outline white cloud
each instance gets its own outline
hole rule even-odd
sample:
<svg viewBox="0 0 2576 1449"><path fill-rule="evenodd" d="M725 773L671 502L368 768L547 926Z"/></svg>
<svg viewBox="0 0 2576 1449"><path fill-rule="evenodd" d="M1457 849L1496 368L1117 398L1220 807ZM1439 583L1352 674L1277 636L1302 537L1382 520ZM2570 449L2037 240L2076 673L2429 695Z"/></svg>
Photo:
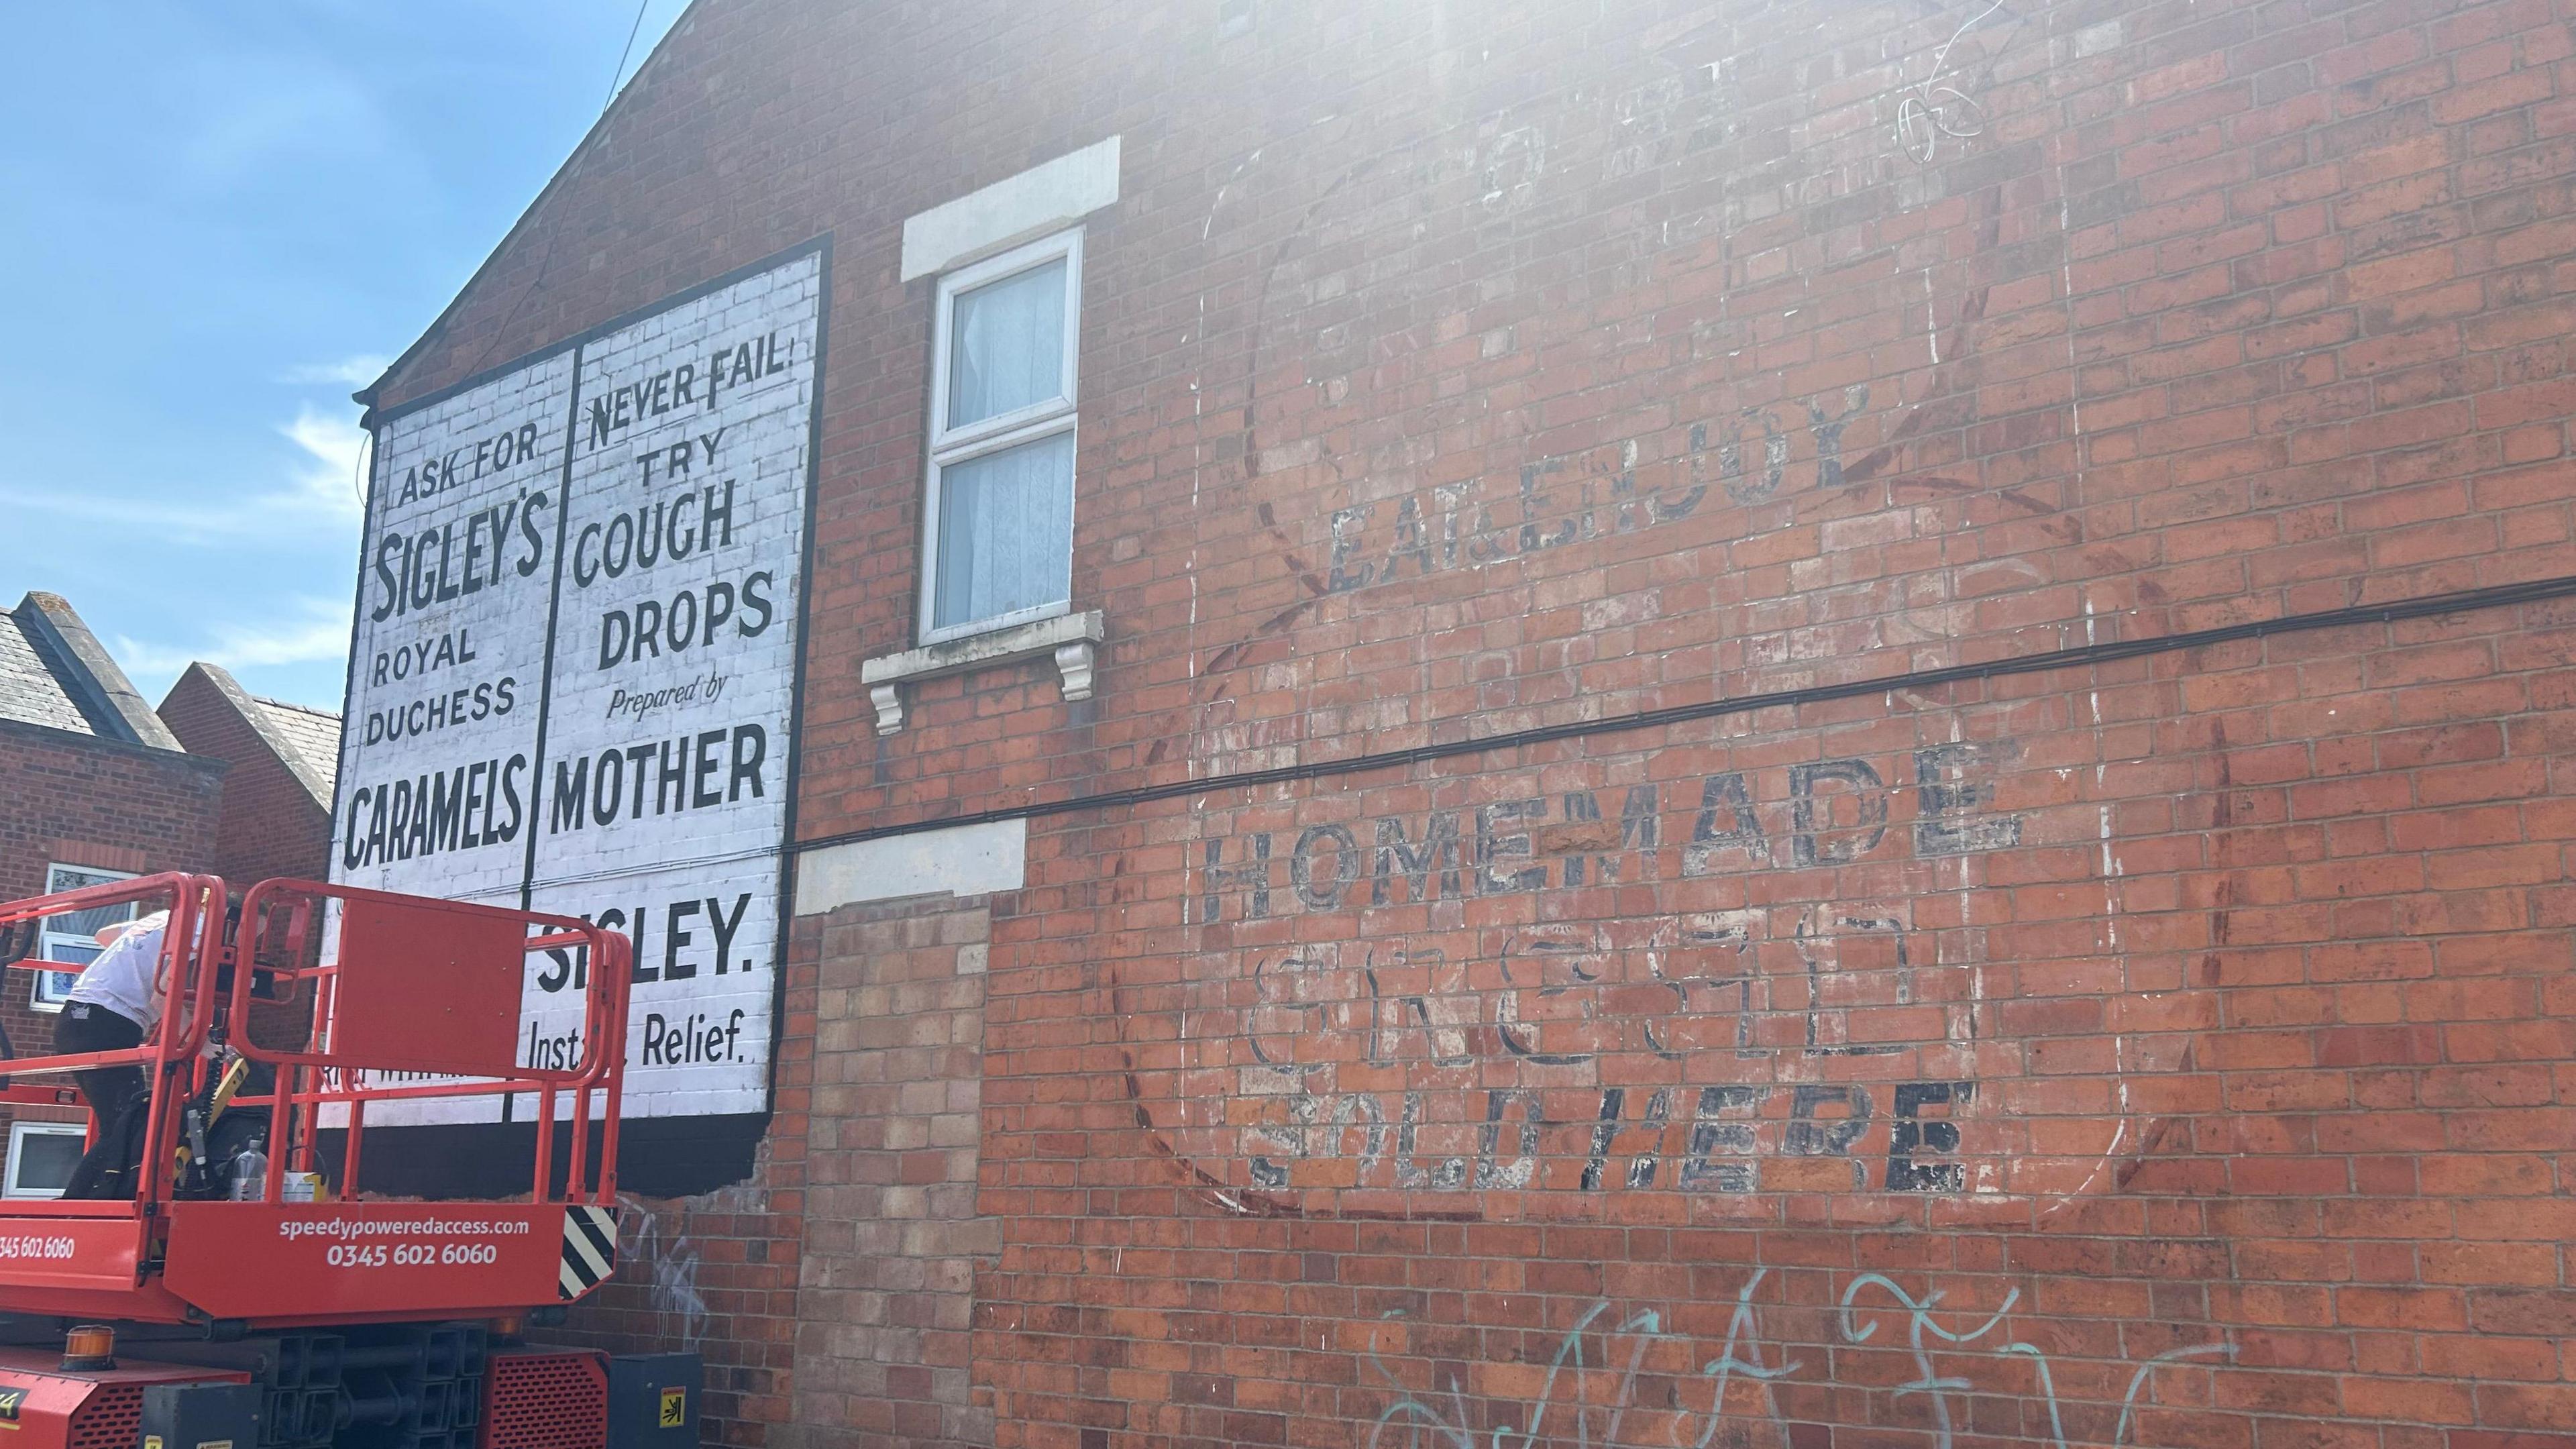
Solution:
<svg viewBox="0 0 2576 1449"><path fill-rule="evenodd" d="M167 540L203 545L253 532L255 524L233 511L164 503L156 500L82 495L0 488L0 507L46 513L61 518L119 526Z"/></svg>
<svg viewBox="0 0 2576 1449"><path fill-rule="evenodd" d="M294 532L339 531L355 525L361 516L362 470L370 440L349 411L331 412L302 404L295 419L276 428L301 451L282 487L227 503L175 503L158 499L82 493L71 489L29 490L0 487L0 506L146 532L163 541L202 546Z"/></svg>
<svg viewBox="0 0 2576 1449"><path fill-rule="evenodd" d="M282 383L296 385L344 385L355 388L374 382L390 364L390 359L378 354L357 354L334 362L300 365L289 369L277 379Z"/></svg>
<svg viewBox="0 0 2576 1449"><path fill-rule="evenodd" d="M308 404L301 407L296 419L278 430L309 455L294 476L291 491L256 499L254 506L269 510L318 506L335 515L354 520L362 510L362 466L371 439L349 415L326 413Z"/></svg>
<svg viewBox="0 0 2576 1449"><path fill-rule="evenodd" d="M252 495L231 506L174 505L148 500L51 493L28 500L34 506L63 516L112 525L160 541L251 549L283 532L353 532L362 513L358 489L371 439L356 424L353 410L327 411L306 403L292 420L276 428L298 451L281 486ZM296 596L285 615L243 623L215 618L184 642L116 636L114 648L118 660L137 681L173 679L193 660L204 660L236 671L343 661L350 638L350 603Z"/></svg>
<svg viewBox="0 0 2576 1449"><path fill-rule="evenodd" d="M210 630L210 642L193 645L165 645L118 635L114 651L121 665L133 674L174 675L192 661L204 660L231 670L344 659L350 638L351 605L302 596L296 600L302 616L248 625L224 624Z"/></svg>

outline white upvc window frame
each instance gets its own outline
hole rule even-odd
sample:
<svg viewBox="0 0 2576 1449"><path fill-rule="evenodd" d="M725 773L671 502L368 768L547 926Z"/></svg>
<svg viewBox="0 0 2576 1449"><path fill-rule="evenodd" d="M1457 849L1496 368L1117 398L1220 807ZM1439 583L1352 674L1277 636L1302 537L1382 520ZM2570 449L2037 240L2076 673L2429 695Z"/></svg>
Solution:
<svg viewBox="0 0 2576 1449"><path fill-rule="evenodd" d="M1072 610L1069 557L1065 599L967 622L938 626L934 624L941 552L942 474L948 468L1060 433L1070 437L1078 461L1078 416L1083 227L1076 225L941 275L936 300L919 613L919 642L929 645L1066 615ZM1057 396L954 429L948 426L950 366L957 296L1062 258L1065 264L1062 390ZM1067 480L1069 520L1078 497L1078 467Z"/></svg>
<svg viewBox="0 0 2576 1449"><path fill-rule="evenodd" d="M22 1186L20 1179L24 1158L24 1144L28 1138L38 1136L72 1138L76 1143L86 1138L86 1127L77 1123L21 1119L11 1123L4 1169L0 1169L0 1197L11 1199L59 1199L63 1189L33 1189Z"/></svg>
<svg viewBox="0 0 2576 1449"><path fill-rule="evenodd" d="M30 972L30 1008L40 1013L59 1013L63 1008L68 990L77 973ZM46 960L69 959L56 954L57 943L72 945L95 955L98 950L93 935L51 929L52 922L61 918L49 917L40 923L37 955ZM87 886L136 878L136 873L60 862L48 862L45 894L55 894L75 887L57 883L56 872L76 871L85 876L101 878L85 882ZM132 920L140 914L139 903L127 903L123 919Z"/></svg>

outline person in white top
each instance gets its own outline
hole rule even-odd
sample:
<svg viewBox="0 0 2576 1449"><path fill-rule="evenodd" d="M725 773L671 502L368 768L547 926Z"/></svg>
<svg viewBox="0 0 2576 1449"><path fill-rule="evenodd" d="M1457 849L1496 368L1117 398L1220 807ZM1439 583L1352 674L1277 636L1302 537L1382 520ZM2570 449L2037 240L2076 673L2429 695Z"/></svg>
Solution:
<svg viewBox="0 0 2576 1449"><path fill-rule="evenodd" d="M167 993L162 957L169 913L164 911L102 929L97 937L105 949L81 971L55 1024L54 1051L63 1055L128 1050L141 1045L158 1025ZM140 1143L130 1141L142 1125L133 1118L147 1104L147 1075L140 1066L122 1064L71 1073L96 1122L91 1143L66 1185L64 1196L70 1199L133 1198Z"/></svg>

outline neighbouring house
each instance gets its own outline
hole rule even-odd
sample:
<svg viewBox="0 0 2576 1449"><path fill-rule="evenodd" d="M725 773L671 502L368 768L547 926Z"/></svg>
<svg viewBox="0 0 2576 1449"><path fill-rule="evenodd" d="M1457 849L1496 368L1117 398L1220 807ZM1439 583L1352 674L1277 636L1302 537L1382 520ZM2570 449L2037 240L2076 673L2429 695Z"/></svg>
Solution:
<svg viewBox="0 0 2576 1449"><path fill-rule="evenodd" d="M216 850L226 768L223 760L189 753L140 695L64 598L33 591L0 617L0 899L18 899L166 871L204 871ZM83 1113L75 1106L62 1109L12 1108L2 1193L53 1196L81 1150ZM69 976L12 969L0 973L0 1025L16 1055L44 1054ZM126 906L46 919L37 943L46 960L84 961L96 953L92 933L135 910Z"/></svg>
<svg viewBox="0 0 2576 1449"><path fill-rule="evenodd" d="M167 871L213 873L238 890L269 876L321 877L328 869L332 780L338 764L338 718L329 712L248 695L221 667L195 662L153 711L64 598L33 591L0 617L0 899L17 899ZM50 1196L79 1154L81 1112L20 1108L8 1124L9 1145L0 1192ZM67 975L15 970L0 973L0 1023L17 1055L46 1050ZM36 941L45 959L77 963L95 954L94 931L135 911L125 906L46 919ZM264 1021L290 1005L262 1006Z"/></svg>
<svg viewBox="0 0 2576 1449"><path fill-rule="evenodd" d="M159 706L158 715L190 754L223 761L227 767L215 850L205 867L240 888L271 877L321 879L327 876L333 784L339 764L340 722L336 713L248 694L220 665L190 663Z"/></svg>

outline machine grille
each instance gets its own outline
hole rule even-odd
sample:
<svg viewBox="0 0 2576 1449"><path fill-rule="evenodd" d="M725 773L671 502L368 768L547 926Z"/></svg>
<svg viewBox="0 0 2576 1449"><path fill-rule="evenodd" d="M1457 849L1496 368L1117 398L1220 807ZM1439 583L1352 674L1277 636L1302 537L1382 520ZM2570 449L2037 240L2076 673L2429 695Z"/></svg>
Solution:
<svg viewBox="0 0 2576 1449"><path fill-rule="evenodd" d="M66 1442L68 1449L132 1449L139 1439L143 1385L135 1383L101 1384L73 1416Z"/></svg>
<svg viewBox="0 0 2576 1449"><path fill-rule="evenodd" d="M607 1434L607 1380L603 1357L592 1351L493 1353L488 1361L485 1383L485 1449L605 1449Z"/></svg>

